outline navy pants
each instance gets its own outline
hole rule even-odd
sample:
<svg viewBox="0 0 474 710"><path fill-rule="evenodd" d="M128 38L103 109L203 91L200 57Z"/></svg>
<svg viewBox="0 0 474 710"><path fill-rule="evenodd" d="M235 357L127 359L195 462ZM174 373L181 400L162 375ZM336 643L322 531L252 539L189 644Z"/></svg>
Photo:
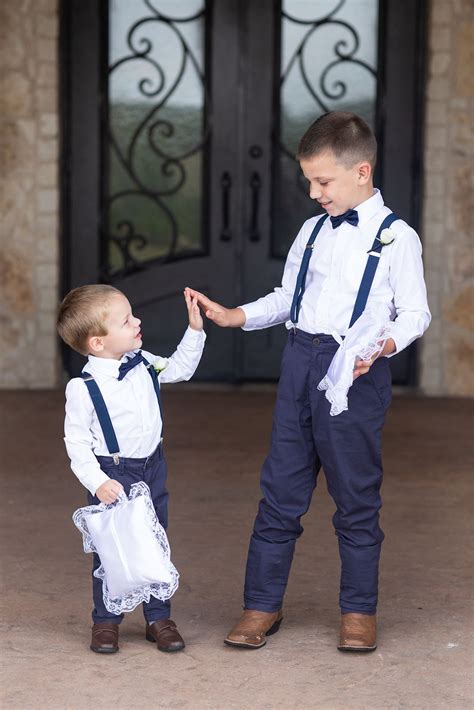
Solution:
<svg viewBox="0 0 474 710"><path fill-rule="evenodd" d="M152 500L160 523L166 530L168 522L168 494L166 489L167 467L161 444L150 457L144 458L121 458L117 466L110 456L98 456L97 458L102 470L110 477L121 483L127 496L132 484L143 480L150 489ZM115 615L107 611L103 601L102 586L102 581L96 578L93 573L100 565L100 557L93 552L93 564L92 575L94 608L92 612L93 623L107 622L120 623L124 615ZM146 621L150 623L158 619L166 619L170 617L170 604L169 600L162 602L151 595L149 603L143 603L143 610ZM89 493L88 497L90 505L101 502Z"/></svg>
<svg viewBox="0 0 474 710"><path fill-rule="evenodd" d="M270 451L262 469L261 480L262 497L251 538L247 564L244 597L244 608L272 612L281 609L297 538L302 534L301 518L308 510L320 468L324 469L328 490L336 505L333 522L338 539L341 562L340 607L342 612L375 613L377 603L379 558L384 535L379 525L380 489L382 480L381 435L386 411L391 401L391 377L387 358L378 358L368 373L356 379L349 391L349 410L337 416L330 417L330 404L317 386L326 373L339 344L330 335L310 335L300 330L290 333L283 355L281 373L274 416Z"/></svg>

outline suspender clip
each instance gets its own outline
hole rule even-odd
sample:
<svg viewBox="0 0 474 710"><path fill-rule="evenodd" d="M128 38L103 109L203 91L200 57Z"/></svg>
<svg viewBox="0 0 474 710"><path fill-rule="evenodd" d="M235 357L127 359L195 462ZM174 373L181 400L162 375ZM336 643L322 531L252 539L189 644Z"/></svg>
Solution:
<svg viewBox="0 0 474 710"><path fill-rule="evenodd" d="M307 244L305 248L308 249L309 249L313 250L314 248L314 243L310 243L312 244Z"/></svg>
<svg viewBox="0 0 474 710"><path fill-rule="evenodd" d="M112 455L113 460L115 465L119 465L120 462L119 455L120 454L116 453Z"/></svg>

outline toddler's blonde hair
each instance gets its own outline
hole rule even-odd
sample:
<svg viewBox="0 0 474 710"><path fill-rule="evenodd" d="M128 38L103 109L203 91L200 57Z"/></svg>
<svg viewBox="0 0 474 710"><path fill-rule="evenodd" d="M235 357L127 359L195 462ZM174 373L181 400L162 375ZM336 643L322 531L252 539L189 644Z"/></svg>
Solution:
<svg viewBox="0 0 474 710"><path fill-rule="evenodd" d="M83 355L89 355L88 341L91 336L107 336L106 322L110 298L117 295L123 295L119 290L112 286L103 284L89 284L71 290L65 297L60 305L57 318L57 330L63 341L73 349Z"/></svg>

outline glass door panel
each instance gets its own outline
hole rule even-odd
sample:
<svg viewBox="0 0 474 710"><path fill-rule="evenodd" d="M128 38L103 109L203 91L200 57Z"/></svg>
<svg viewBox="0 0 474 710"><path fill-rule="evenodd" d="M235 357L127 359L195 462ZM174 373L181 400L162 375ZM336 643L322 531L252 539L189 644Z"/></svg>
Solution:
<svg viewBox="0 0 474 710"><path fill-rule="evenodd" d="M302 222L319 212L315 203L307 199L307 185L294 159L300 138L311 123L321 114L333 110L348 110L359 114L374 128L377 98L378 0L323 0L317 3L311 0L283 0L279 24L280 42L276 136L273 179L273 224L272 255L284 259Z"/></svg>
<svg viewBox="0 0 474 710"><path fill-rule="evenodd" d="M105 180L106 190L103 201L102 244L103 271L110 277L129 274L150 262L183 259L206 253L208 246L204 219L206 212L205 192L206 107L207 103L205 86L207 13L204 0L182 0L178 3L168 0L130 2L126 0L109 0L108 47L108 96Z"/></svg>

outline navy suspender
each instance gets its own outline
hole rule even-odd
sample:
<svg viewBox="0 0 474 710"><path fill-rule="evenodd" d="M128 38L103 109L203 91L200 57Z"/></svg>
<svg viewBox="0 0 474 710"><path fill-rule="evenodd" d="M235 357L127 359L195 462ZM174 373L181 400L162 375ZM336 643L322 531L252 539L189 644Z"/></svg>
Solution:
<svg viewBox="0 0 474 710"><path fill-rule="evenodd" d="M371 248L357 296L350 322L350 328L364 311L378 265L383 244L380 240L382 231L389 228L393 222L399 219L393 212L385 218L380 226ZM319 219L315 226L306 246L298 275L290 313L290 319L294 328L297 325L301 303L304 293L308 268L314 245L317 236L326 219L327 215Z"/></svg>
<svg viewBox="0 0 474 710"><path fill-rule="evenodd" d="M85 372L81 374L87 387L101 427L109 453L116 461L119 451L119 447L113 427L104 399L96 382L89 373Z"/></svg>
<svg viewBox="0 0 474 710"><path fill-rule="evenodd" d="M91 375L84 371L81 376L87 387L101 427L108 450L110 454L114 459L115 463L118 463L119 446L111 420L102 394L97 384ZM144 362L152 380L157 398L161 416L163 422L160 392L160 387L158 375L152 364L143 358Z"/></svg>
<svg viewBox="0 0 474 710"><path fill-rule="evenodd" d="M363 312L366 306L370 291L379 262L383 245L380 239L381 234L384 229L388 229L398 218L393 212L385 218L380 226L371 248L357 296L350 322L349 327L351 327Z"/></svg>
<svg viewBox="0 0 474 710"><path fill-rule="evenodd" d="M298 321L300 306L305 289L306 277L310 259L312 254L314 242L328 215L324 215L317 222L306 245L305 250L298 275L290 313L290 318L295 328Z"/></svg>

